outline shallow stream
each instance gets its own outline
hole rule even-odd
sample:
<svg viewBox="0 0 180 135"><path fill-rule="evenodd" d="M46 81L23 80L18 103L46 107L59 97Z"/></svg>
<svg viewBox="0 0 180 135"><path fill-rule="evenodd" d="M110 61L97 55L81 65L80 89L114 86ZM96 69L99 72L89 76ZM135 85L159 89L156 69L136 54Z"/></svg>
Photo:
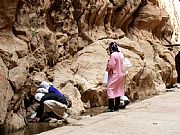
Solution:
<svg viewBox="0 0 180 135"><path fill-rule="evenodd" d="M58 125L54 123L42 122L40 123L28 123L28 124L25 128L15 132L9 133L8 133L3 129L0 130L0 135L31 135L40 133L46 131L50 130L54 128L58 127Z"/></svg>
<svg viewBox="0 0 180 135"><path fill-rule="evenodd" d="M67 124L63 124L59 125L55 123L41 122L39 123L28 123L28 125L23 129L15 132L9 133L5 133L7 132L3 129L0 129L0 135L30 135L39 134L39 133L47 131L58 127L61 127ZM87 111L81 115L83 116L87 116L88 115L92 117L93 116L97 115L101 113L103 113L103 111L107 108L105 107L101 106L103 107L96 107L85 110Z"/></svg>

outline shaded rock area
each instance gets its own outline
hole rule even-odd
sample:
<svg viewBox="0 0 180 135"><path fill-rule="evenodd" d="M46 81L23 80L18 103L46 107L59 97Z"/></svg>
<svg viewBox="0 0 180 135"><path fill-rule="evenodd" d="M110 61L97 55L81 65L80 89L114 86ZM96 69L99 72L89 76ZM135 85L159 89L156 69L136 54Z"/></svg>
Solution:
<svg viewBox="0 0 180 135"><path fill-rule="evenodd" d="M159 91L165 91L166 87L171 87L176 81L176 77L174 57L178 50L178 47L168 48L162 45L171 44L171 36L173 32L167 13L158 7L158 2L154 0L99 0L95 1L91 0L84 1L72 0L67 1L61 0L1 0L0 7L0 79L0 125L7 125L10 131L17 130L25 126L24 118L30 115L35 109L34 95L38 85L41 81L48 80L57 88L70 97L72 101L72 106L69 111L70 117L77 118L87 108L107 105L106 94L106 87L102 85L102 78L105 70L108 57L106 50L107 45L112 41L116 41L124 54L133 64L126 79L126 95L133 101L140 100L158 94Z"/></svg>

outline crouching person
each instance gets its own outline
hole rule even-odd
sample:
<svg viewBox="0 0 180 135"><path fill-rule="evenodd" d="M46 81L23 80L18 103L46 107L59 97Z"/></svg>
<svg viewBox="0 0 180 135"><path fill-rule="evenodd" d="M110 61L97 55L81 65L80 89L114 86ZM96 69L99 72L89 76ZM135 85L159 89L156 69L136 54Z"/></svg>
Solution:
<svg viewBox="0 0 180 135"><path fill-rule="evenodd" d="M69 106L66 99L64 95L61 96L55 93L36 93L35 98L40 104L37 109L37 113L35 119L34 117L34 121L38 122L38 121L42 120L45 114L50 114L48 113L52 112L61 119L64 118L64 119L68 117L68 114L66 112L67 108L67 104ZM41 90L44 88L40 88Z"/></svg>

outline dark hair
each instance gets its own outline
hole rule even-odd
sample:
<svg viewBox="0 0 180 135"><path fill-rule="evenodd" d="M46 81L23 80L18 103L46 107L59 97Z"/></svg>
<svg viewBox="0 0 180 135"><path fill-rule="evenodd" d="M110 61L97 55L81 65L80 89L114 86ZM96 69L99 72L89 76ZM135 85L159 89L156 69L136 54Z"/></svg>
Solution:
<svg viewBox="0 0 180 135"><path fill-rule="evenodd" d="M109 45L108 49L109 49L111 55L113 52L121 52L119 50L116 42L111 42Z"/></svg>

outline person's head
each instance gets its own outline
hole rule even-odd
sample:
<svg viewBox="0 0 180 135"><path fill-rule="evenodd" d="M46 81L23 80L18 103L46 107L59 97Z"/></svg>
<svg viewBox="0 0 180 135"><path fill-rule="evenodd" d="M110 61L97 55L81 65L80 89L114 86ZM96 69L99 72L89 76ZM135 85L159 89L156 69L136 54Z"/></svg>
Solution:
<svg viewBox="0 0 180 135"><path fill-rule="evenodd" d="M44 88L38 88L36 92L39 93L48 93L48 90Z"/></svg>
<svg viewBox="0 0 180 135"><path fill-rule="evenodd" d="M37 93L35 94L35 98L37 101L41 101L42 97L46 94L42 93Z"/></svg>
<svg viewBox="0 0 180 135"><path fill-rule="evenodd" d="M107 48L109 51L111 55L113 52L119 52L118 46L116 42L112 42L108 45L110 46Z"/></svg>
<svg viewBox="0 0 180 135"><path fill-rule="evenodd" d="M44 81L40 84L40 86L38 87L43 88L47 90L49 89L50 85L48 82Z"/></svg>

